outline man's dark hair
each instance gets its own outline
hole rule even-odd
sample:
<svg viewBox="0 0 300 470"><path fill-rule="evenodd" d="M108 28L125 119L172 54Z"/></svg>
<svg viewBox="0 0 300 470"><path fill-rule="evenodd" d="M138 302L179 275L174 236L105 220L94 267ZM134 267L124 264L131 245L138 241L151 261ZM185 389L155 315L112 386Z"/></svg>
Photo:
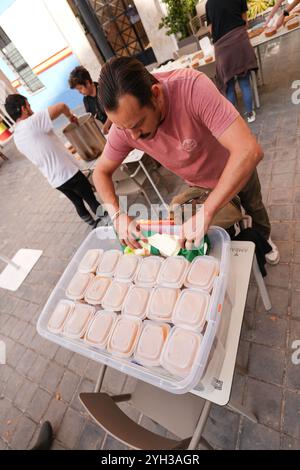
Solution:
<svg viewBox="0 0 300 470"><path fill-rule="evenodd" d="M153 84L160 82L151 74L148 71L141 62L134 58L126 57L114 57L107 62L101 69L99 80L98 95L98 99L103 108L107 111L115 111L118 107L119 100L122 95L127 94L135 96L138 100L141 106L147 106L152 105L152 92L151 88Z"/></svg>
<svg viewBox="0 0 300 470"><path fill-rule="evenodd" d="M18 94L12 94L6 97L5 106L6 111L13 120L16 121L21 117L22 113L22 107L26 105L27 99L25 96Z"/></svg>
<svg viewBox="0 0 300 470"><path fill-rule="evenodd" d="M87 69L82 66L77 66L70 74L69 81L69 85L71 89L73 89L77 86L80 85L85 86L87 81L92 82L92 79Z"/></svg>

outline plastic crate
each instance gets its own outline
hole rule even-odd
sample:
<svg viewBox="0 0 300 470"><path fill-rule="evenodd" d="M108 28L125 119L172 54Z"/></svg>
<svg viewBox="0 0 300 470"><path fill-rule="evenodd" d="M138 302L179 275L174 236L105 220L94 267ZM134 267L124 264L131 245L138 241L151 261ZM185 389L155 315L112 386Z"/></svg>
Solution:
<svg viewBox="0 0 300 470"><path fill-rule="evenodd" d="M134 377L175 394L183 394L198 386L208 367L213 345L217 338L217 334L222 316L222 311L230 270L230 239L226 231L218 227L211 227L208 233L211 243L210 255L218 259L220 266L220 271L213 288L207 319L206 327L196 361L191 373L186 378L175 377L161 367L147 368L135 362L133 358L127 359L119 359L107 352L96 348L86 343L82 340L74 340L68 339L61 335L49 332L47 328L48 321L59 301L66 298L65 291L70 281L77 270L79 264L88 249L99 248L104 250L121 249L112 227L100 227L91 232L81 245L58 282L41 313L37 325L37 332L45 338L61 346ZM228 323L228 317L223 325L222 344L225 343ZM223 361L220 356L218 362Z"/></svg>

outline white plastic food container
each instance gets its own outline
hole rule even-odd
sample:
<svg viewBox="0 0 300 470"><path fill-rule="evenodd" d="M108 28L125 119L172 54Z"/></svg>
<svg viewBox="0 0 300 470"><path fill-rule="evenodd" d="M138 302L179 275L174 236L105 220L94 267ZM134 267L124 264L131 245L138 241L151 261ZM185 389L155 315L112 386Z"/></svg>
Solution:
<svg viewBox="0 0 300 470"><path fill-rule="evenodd" d="M135 316L141 319L145 319L147 314L147 308L151 293L151 289L149 288L137 286L133 285L129 290L124 301L122 309L122 314Z"/></svg>
<svg viewBox="0 0 300 470"><path fill-rule="evenodd" d="M163 323L154 322L147 320L143 323L143 327L136 349L135 356L135 360L139 363L148 367L154 367L160 365L160 361L161 355L165 342L170 331L170 325Z"/></svg>
<svg viewBox="0 0 300 470"><path fill-rule="evenodd" d="M170 257L165 259L161 267L160 272L158 278L158 284L163 286L177 288L181 288L183 285L186 279L187 272L189 268L190 263L182 256L176 256Z"/></svg>
<svg viewBox="0 0 300 470"><path fill-rule="evenodd" d="M119 315L117 319L110 337L108 343L108 351L114 355L125 358L132 356L137 342L139 337L142 326L142 321L139 319L131 316Z"/></svg>
<svg viewBox="0 0 300 470"><path fill-rule="evenodd" d="M135 362L134 357L124 358L112 354L106 349L102 350L93 346L82 339L72 339L59 334L55 334L49 331L47 327L50 318L60 300L65 299L65 292L71 280L77 271L80 263L86 253L89 249L118 250L121 257L121 247L115 235L113 227L100 227L90 232L68 265L49 298L40 315L37 326L38 333L47 339L61 346L95 361L116 369L123 373L161 388L172 393L183 394L198 386L202 387L203 380L207 380L207 372L213 362L214 355L211 359L211 354L214 350L215 339L222 338L222 344L225 344L228 318L230 318L230 307L224 301L230 269L230 240L228 235L223 229L216 227L210 227L208 234L211 244L210 256L217 259L219 267L219 272L214 282L210 303L207 314L207 321L203 336L195 361L194 366L189 374L184 377L177 376L160 367L147 367ZM222 363L222 357L220 357L217 364ZM216 377L214 370L210 375ZM235 287L231 285L231 290Z"/></svg>
<svg viewBox="0 0 300 470"><path fill-rule="evenodd" d="M177 326L178 326L200 332L202 332L205 324L209 305L210 301L210 296L207 292L194 289L184 289L181 293L176 304L174 312L173 311L172 322Z"/></svg>
<svg viewBox="0 0 300 470"><path fill-rule="evenodd" d="M55 309L48 322L48 323L47 327L49 331L56 334L61 333L64 325L68 317L73 310L75 305L74 303L68 300L60 300Z"/></svg>
<svg viewBox="0 0 300 470"><path fill-rule="evenodd" d="M66 296L72 300L81 300L84 298L86 290L94 278L94 275L89 273L84 274L77 272L72 279L68 286L66 290Z"/></svg>
<svg viewBox="0 0 300 470"><path fill-rule="evenodd" d="M97 249L91 249L93 250L88 250L84 257L80 263L78 269L79 272L84 274L87 273L91 273L95 274L99 263L101 258L103 254L103 250Z"/></svg>
<svg viewBox="0 0 300 470"><path fill-rule="evenodd" d="M106 292L102 300L102 305L103 309L115 311L116 312L121 311L125 298L129 289L130 289L131 285L130 283L121 282L116 280L113 280Z"/></svg>
<svg viewBox="0 0 300 470"><path fill-rule="evenodd" d="M85 298L84 298L87 303L93 305L100 305L105 294L107 290L111 283L111 279L109 278L104 277L100 276L95 276L95 277L90 283L85 293Z"/></svg>
<svg viewBox="0 0 300 470"><path fill-rule="evenodd" d="M172 329L162 352L161 365L167 370L173 374L182 377L188 376L192 371L196 363L200 347L202 336L192 331L177 327Z"/></svg>
<svg viewBox="0 0 300 470"><path fill-rule="evenodd" d="M152 287L156 285L158 280L159 273L164 259L160 257L156 256L148 256L150 257L143 258L141 262L135 278L135 284L146 287Z"/></svg>
<svg viewBox="0 0 300 470"><path fill-rule="evenodd" d="M93 346L101 349L105 349L107 345L108 341L110 335L117 317L117 315L115 312L107 311L99 311L91 321L85 334L85 341Z"/></svg>
<svg viewBox="0 0 300 470"><path fill-rule="evenodd" d="M217 259L211 256L199 256L193 260L191 264L186 277L185 286L187 287L199 289L211 292L215 280L219 273L219 264Z"/></svg>
<svg viewBox="0 0 300 470"><path fill-rule="evenodd" d="M150 319L158 321L168 322L172 322L172 315L178 298L181 290L167 287L158 286L153 289L149 302L147 316Z"/></svg>
<svg viewBox="0 0 300 470"><path fill-rule="evenodd" d="M113 277L119 260L122 255L122 253L118 250L109 250L104 252L103 256L102 256L97 269L97 274L106 277Z"/></svg>
<svg viewBox="0 0 300 470"><path fill-rule="evenodd" d="M83 337L87 328L88 324L95 312L95 308L91 306L81 303L76 303L74 308L64 325L63 331L63 335L69 338L78 339Z"/></svg>
<svg viewBox="0 0 300 470"><path fill-rule="evenodd" d="M133 281L140 262L142 258L133 254L125 254L119 259L115 272L115 278L116 280L128 282Z"/></svg>

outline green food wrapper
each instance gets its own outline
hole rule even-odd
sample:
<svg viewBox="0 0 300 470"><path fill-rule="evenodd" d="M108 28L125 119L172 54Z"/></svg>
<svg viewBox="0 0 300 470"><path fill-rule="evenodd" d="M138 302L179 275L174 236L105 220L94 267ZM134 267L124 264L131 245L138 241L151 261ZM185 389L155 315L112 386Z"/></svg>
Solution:
<svg viewBox="0 0 300 470"><path fill-rule="evenodd" d="M194 258L198 257L199 256L208 255L210 251L211 246L209 238L206 234L205 236L202 245L198 248L193 250L181 249L178 254L178 256L182 256L188 260L190 262L192 262ZM157 256L161 255L160 254L159 250L152 246L150 246L151 250L150 251L151 255ZM147 238L151 236L156 234L158 232L146 231L142 231L143 235ZM122 246L122 250L127 252L128 253L133 252L127 247ZM205 251L205 245L207 245L206 253Z"/></svg>

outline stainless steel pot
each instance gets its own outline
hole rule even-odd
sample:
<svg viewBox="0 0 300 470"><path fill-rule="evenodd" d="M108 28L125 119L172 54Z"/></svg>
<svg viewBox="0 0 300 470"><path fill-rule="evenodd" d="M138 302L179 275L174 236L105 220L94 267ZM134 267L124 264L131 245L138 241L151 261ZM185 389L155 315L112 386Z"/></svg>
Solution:
<svg viewBox="0 0 300 470"><path fill-rule="evenodd" d="M79 154L84 160L88 161L96 159L102 152L106 143L106 141L96 121L90 112L78 117L79 125L71 123L66 126L63 130L63 133Z"/></svg>

